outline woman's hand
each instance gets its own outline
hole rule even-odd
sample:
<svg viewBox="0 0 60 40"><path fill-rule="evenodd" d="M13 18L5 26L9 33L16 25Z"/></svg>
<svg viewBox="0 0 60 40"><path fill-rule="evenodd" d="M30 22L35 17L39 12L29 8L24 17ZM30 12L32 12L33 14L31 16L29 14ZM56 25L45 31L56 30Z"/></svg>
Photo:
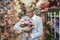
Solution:
<svg viewBox="0 0 60 40"><path fill-rule="evenodd" d="M27 26L21 29L24 31L31 31L32 27L27 27Z"/></svg>

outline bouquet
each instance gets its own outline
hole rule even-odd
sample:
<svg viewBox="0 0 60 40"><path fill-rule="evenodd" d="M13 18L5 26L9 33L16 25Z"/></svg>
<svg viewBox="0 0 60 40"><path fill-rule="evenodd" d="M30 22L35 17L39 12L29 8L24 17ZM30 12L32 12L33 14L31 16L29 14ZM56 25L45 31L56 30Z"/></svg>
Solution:
<svg viewBox="0 0 60 40"><path fill-rule="evenodd" d="M34 25L33 22L32 22L28 20L21 20L21 24L20 27L25 28L23 27L27 27L31 28L32 27L31 31L26 31L24 32L28 32L28 33L32 31Z"/></svg>

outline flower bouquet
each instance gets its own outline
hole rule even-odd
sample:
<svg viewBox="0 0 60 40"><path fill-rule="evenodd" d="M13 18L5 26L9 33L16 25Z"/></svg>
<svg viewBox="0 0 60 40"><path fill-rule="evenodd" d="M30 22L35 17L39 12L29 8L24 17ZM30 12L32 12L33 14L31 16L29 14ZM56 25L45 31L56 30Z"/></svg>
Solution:
<svg viewBox="0 0 60 40"><path fill-rule="evenodd" d="M32 31L34 25L33 22L32 22L28 20L21 20L21 24L20 27L25 28L23 27L27 27L31 28L32 27L31 31L26 31L24 32L28 32L28 33Z"/></svg>

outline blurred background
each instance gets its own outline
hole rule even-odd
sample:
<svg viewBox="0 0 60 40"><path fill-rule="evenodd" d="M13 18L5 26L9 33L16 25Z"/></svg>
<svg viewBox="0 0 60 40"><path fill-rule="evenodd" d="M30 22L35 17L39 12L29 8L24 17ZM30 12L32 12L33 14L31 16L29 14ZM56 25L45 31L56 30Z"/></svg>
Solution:
<svg viewBox="0 0 60 40"><path fill-rule="evenodd" d="M0 39L3 40L22 40L22 36L21 38L22 34L23 33L18 33L17 31L13 30L14 25L21 19L21 17L25 16L26 12L26 8L27 6L31 6L33 9L35 6L35 11L34 11L36 15L40 16L42 18L43 22L43 33L39 39L42 40L59 40L59 34L60 36L59 31L59 20L60 6L60 0L0 0Z"/></svg>

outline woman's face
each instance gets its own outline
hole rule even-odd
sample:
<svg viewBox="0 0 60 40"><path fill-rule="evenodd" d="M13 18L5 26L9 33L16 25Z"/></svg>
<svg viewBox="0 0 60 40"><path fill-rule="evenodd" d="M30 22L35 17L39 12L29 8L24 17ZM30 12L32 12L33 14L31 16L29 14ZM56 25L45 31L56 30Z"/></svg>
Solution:
<svg viewBox="0 0 60 40"><path fill-rule="evenodd" d="M34 13L32 12L34 11L29 11L31 12L26 12L26 14L28 17L32 17Z"/></svg>

